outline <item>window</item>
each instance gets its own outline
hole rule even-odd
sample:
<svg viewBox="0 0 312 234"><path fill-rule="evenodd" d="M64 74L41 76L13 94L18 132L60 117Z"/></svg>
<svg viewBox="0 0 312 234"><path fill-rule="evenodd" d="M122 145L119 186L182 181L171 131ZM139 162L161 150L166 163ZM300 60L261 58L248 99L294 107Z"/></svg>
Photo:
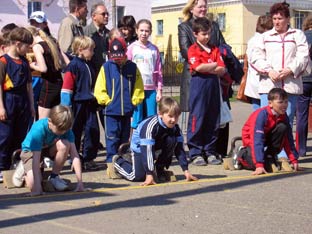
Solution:
<svg viewBox="0 0 312 234"><path fill-rule="evenodd" d="M226 29L226 17L225 13L218 13L217 20L217 22L221 31L224 32Z"/></svg>
<svg viewBox="0 0 312 234"><path fill-rule="evenodd" d="M157 20L157 35L163 35L163 20Z"/></svg>
<svg viewBox="0 0 312 234"><path fill-rule="evenodd" d="M30 2L29 0L28 5L28 18L29 18L32 12L37 11L41 11L42 9L42 7L41 2L37 1L32 1Z"/></svg>
<svg viewBox="0 0 312 234"><path fill-rule="evenodd" d="M295 23L294 27L298 29L302 29L302 25L304 17L306 16L307 12L301 12L303 11L298 12L297 10L294 15Z"/></svg>
<svg viewBox="0 0 312 234"><path fill-rule="evenodd" d="M116 22L118 22L118 20L122 18L125 14L125 7L123 6L117 6L117 16L116 14L117 21Z"/></svg>

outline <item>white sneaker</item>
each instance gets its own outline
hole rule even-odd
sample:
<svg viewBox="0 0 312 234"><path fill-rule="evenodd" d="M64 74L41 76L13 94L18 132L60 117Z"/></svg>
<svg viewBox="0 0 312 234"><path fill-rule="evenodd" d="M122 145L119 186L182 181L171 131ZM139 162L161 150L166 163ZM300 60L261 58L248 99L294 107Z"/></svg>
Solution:
<svg viewBox="0 0 312 234"><path fill-rule="evenodd" d="M48 168L52 168L54 163L50 158L46 157L44 159L44 163L47 169Z"/></svg>
<svg viewBox="0 0 312 234"><path fill-rule="evenodd" d="M49 177L48 179L56 190L59 191L63 191L67 189L68 187L67 183L58 176L57 176L54 178Z"/></svg>
<svg viewBox="0 0 312 234"><path fill-rule="evenodd" d="M24 182L25 169L24 168L23 163L20 159L19 163L18 163L14 173L12 177L12 183L13 183L15 187L22 187Z"/></svg>

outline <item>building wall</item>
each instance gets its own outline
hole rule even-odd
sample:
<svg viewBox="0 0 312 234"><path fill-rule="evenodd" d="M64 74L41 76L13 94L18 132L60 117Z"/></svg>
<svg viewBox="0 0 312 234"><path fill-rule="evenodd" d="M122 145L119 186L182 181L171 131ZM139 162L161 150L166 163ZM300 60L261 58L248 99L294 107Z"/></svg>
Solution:
<svg viewBox="0 0 312 234"><path fill-rule="evenodd" d="M20 26L25 26L29 25L28 20L28 0L1 0L0 15L0 28L9 23L15 22L14 23ZM48 24L52 34L57 37L58 28L61 21L68 13L68 0L36 0L42 2L42 10L46 13L48 20ZM151 19L151 0L138 1L136 0L116 0L116 5L121 6L125 6L125 14L134 16L136 20L143 18ZM111 0L88 0L88 8L90 12L91 6L96 3L100 2L104 2L107 7L109 12L112 12ZM109 21L108 28L112 28L112 18L110 17ZM91 21L89 12L88 14L88 22Z"/></svg>

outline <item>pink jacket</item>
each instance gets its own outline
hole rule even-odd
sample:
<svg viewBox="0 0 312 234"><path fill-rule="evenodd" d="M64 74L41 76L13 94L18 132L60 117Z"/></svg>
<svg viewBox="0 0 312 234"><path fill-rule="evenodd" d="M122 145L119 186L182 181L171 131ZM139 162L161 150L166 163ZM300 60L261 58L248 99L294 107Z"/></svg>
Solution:
<svg viewBox="0 0 312 234"><path fill-rule="evenodd" d="M136 64L139 69L142 76L143 81L144 85L144 90L162 90L163 82L160 55L158 48L150 42L146 45L144 45L137 40L128 46L127 55L128 59L132 61Z"/></svg>
<svg viewBox="0 0 312 234"><path fill-rule="evenodd" d="M301 30L289 28L283 39L279 34L278 34L274 28L264 33L258 38L259 40L254 49L250 60L253 67L261 74L258 93L267 93L274 87L279 87L284 89L287 93L294 94L302 94L303 89L302 86L302 80L301 78L303 73L307 68L309 60L309 50L305 35ZM268 77L267 73L272 69L278 71L284 68L288 68L293 72L294 76L289 76L282 81L274 82Z"/></svg>

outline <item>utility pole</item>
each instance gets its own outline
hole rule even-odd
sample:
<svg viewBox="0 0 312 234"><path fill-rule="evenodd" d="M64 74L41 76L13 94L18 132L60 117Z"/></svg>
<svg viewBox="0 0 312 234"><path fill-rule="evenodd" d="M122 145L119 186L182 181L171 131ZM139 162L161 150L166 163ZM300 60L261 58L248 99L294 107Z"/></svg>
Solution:
<svg viewBox="0 0 312 234"><path fill-rule="evenodd" d="M116 8L116 0L112 0L112 25L115 29L117 27L116 18L116 11L117 13Z"/></svg>

